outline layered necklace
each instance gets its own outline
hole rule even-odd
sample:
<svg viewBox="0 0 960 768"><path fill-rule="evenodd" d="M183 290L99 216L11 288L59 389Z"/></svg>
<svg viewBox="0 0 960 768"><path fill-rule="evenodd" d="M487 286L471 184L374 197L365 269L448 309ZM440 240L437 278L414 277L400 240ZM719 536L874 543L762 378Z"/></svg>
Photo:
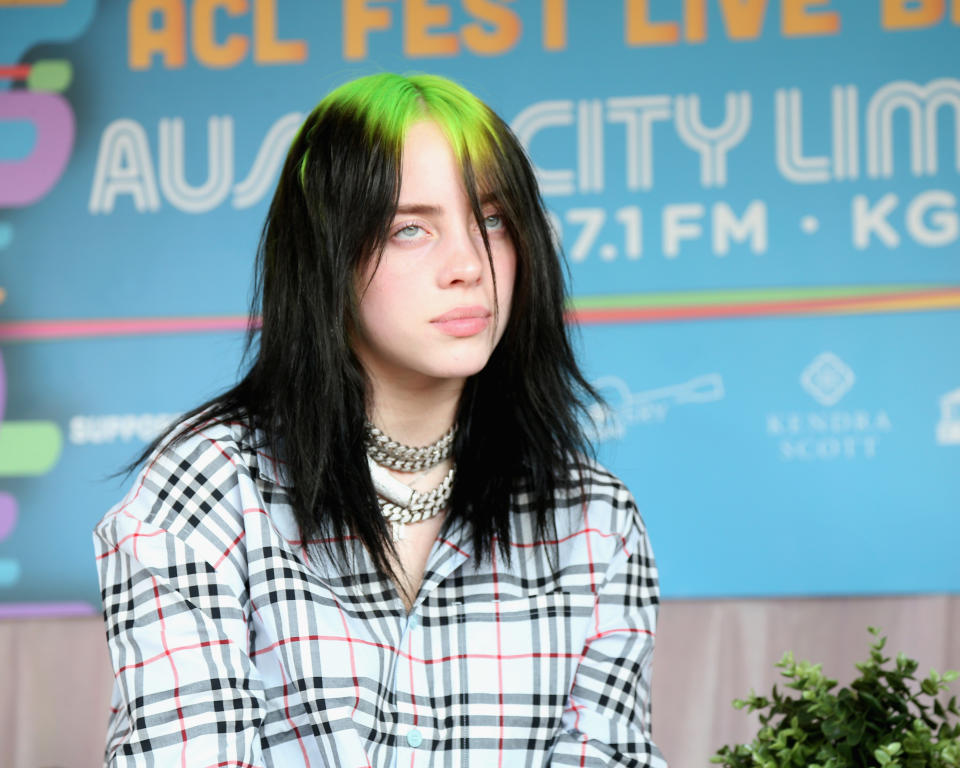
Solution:
<svg viewBox="0 0 960 768"><path fill-rule="evenodd" d="M430 469L451 456L456 425L432 444L424 446L408 446L395 441L368 421L366 426L367 434L366 449L369 469L382 513L392 526L393 541L398 541L403 538L403 525L432 518L446 508L452 492L455 467L451 468L439 485L428 491L416 491L390 474L386 468L404 472L420 472Z"/></svg>

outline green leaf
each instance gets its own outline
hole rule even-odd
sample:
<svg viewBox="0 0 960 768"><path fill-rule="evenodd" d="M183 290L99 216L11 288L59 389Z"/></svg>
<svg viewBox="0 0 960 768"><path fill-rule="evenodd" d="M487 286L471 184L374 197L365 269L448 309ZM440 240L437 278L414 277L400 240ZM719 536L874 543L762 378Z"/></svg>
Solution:
<svg viewBox="0 0 960 768"><path fill-rule="evenodd" d="M878 699L871 694L865 691L860 691L860 697L878 711L882 712L886 711L885 707L880 703Z"/></svg>
<svg viewBox="0 0 960 768"><path fill-rule="evenodd" d="M874 750L874 756L880 765L881 766L886 766L891 760L890 756L882 749L878 748L879 749Z"/></svg>
<svg viewBox="0 0 960 768"><path fill-rule="evenodd" d="M912 734L908 734L905 738L904 743L904 749L907 754L916 755L923 754L925 750L924 751L923 743L916 737Z"/></svg>
<svg viewBox="0 0 960 768"><path fill-rule="evenodd" d="M827 739L833 741L840 740L846 735L847 731L843 724L832 719L830 720L824 720L820 726L820 730Z"/></svg>
<svg viewBox="0 0 960 768"><path fill-rule="evenodd" d="M845 741L846 745L853 747L858 745L862 741L866 727L866 720L861 716L849 730Z"/></svg>

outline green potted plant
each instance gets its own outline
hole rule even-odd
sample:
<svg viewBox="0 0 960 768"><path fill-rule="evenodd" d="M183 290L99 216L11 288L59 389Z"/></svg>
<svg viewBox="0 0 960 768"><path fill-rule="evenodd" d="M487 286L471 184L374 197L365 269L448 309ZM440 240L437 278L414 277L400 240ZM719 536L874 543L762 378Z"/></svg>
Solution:
<svg viewBox="0 0 960 768"><path fill-rule="evenodd" d="M731 768L869 768L960 768L960 726L956 695L944 704L938 697L959 674L952 670L940 675L935 670L918 682L914 675L919 663L900 652L894 659L882 655L886 640L872 627L868 629L874 637L868 660L856 665L861 675L848 686L835 690L838 682L823 675L821 665L795 661L790 651L776 664L791 691L780 692L775 684L769 698L755 694L733 701L734 708L759 712L760 728L752 743L722 747L710 761Z"/></svg>

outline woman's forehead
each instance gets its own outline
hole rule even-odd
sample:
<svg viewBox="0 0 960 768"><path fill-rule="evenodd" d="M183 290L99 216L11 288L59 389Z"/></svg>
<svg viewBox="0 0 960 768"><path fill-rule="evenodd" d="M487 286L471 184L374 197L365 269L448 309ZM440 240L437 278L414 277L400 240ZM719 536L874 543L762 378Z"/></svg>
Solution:
<svg viewBox="0 0 960 768"><path fill-rule="evenodd" d="M425 204L422 195L431 192L442 195L456 192L467 195L468 177L472 184L475 198L481 205L496 200L498 187L491 178L494 174L489 173L489 161L478 168L475 164L472 148L467 146L464 157L458 158L450 141L442 126L434 120L426 118L411 125L404 138L400 167L400 186L398 198L398 209ZM442 197L434 202L443 204Z"/></svg>

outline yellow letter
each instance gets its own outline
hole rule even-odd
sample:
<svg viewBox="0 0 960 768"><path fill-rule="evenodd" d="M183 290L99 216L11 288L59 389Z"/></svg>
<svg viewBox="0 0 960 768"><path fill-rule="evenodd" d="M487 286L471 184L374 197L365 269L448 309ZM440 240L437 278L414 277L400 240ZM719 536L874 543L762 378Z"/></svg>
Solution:
<svg viewBox="0 0 960 768"><path fill-rule="evenodd" d="M390 9L384 7L376 8L368 8L366 0L344 0L343 11L343 26L344 58L350 60L362 59L368 57L368 32L372 30L385 30L390 29L391 19Z"/></svg>
<svg viewBox="0 0 960 768"><path fill-rule="evenodd" d="M761 35L766 8L766 0L721 0L721 9L723 21L729 38L735 40L749 40L756 39Z"/></svg>
<svg viewBox="0 0 960 768"><path fill-rule="evenodd" d="M782 34L787 37L828 35L838 33L840 29L840 18L838 12L822 10L812 11L808 6L823 5L829 4L830 0L784 0L782 10Z"/></svg>
<svg viewBox="0 0 960 768"><path fill-rule="evenodd" d="M305 41L299 39L283 41L277 40L277 23L276 0L254 0L254 60L259 64L291 63L302 62L306 59L307 49Z"/></svg>
<svg viewBox="0 0 960 768"><path fill-rule="evenodd" d="M449 26L451 22L451 9L445 5L431 6L427 0L405 0L404 21L404 54L409 57L442 56L453 56L459 52L459 43L456 35L451 33L430 34L429 29L444 26Z"/></svg>
<svg viewBox="0 0 960 768"><path fill-rule="evenodd" d="M678 25L674 22L650 22L649 17L649 0L627 0L626 11L626 43L631 46L665 44L675 44L679 38L679 32Z"/></svg>
<svg viewBox="0 0 960 768"><path fill-rule="evenodd" d="M129 65L131 69L150 69L153 53L162 53L164 67L179 68L185 65L185 28L184 9L181 0L133 0L129 6L128 25L129 55ZM154 12L162 13L163 25L160 29L154 29L151 25L151 17Z"/></svg>
<svg viewBox="0 0 960 768"><path fill-rule="evenodd" d="M943 16L945 8L944 0L924 0L909 3L905 0L884 0L882 7L882 26L886 29L905 29L929 27L940 21ZM955 3L954 10L955 17L959 6Z"/></svg>
<svg viewBox="0 0 960 768"><path fill-rule="evenodd" d="M564 50L567 46L567 15L566 0L544 0L542 9L543 29L543 45L546 50Z"/></svg>
<svg viewBox="0 0 960 768"><path fill-rule="evenodd" d="M695 43L703 42L707 38L706 23L706 15L705 0L684 0L684 20L685 38L688 42Z"/></svg>
<svg viewBox="0 0 960 768"><path fill-rule="evenodd" d="M475 18L486 22L493 27L493 31L486 31L482 25L476 22L465 25L462 29L462 36L465 44L472 51L479 54L490 55L502 54L514 47L520 37L522 25L515 11L489 0L464 0L464 9ZM509 3L513 0L504 0Z"/></svg>
<svg viewBox="0 0 960 768"><path fill-rule="evenodd" d="M245 35L230 34L222 45L216 42L215 25L215 14L218 7L223 8L229 15L236 16L248 13L249 9L248 0L194 0L192 25L193 51L198 61L211 68L228 68L236 65L246 56L249 49L249 40Z"/></svg>

